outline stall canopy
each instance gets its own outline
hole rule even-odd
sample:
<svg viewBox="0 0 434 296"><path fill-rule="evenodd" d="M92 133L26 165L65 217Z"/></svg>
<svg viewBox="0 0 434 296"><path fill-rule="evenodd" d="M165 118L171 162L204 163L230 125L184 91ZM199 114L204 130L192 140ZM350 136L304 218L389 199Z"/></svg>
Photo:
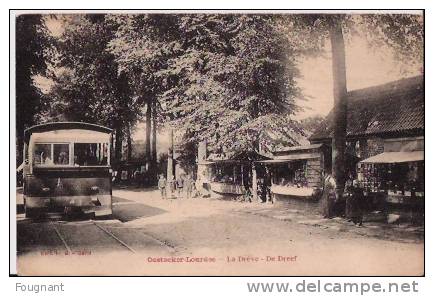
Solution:
<svg viewBox="0 0 434 296"><path fill-rule="evenodd" d="M261 154L255 151L242 151L238 152L223 154L212 154L204 161L202 161L203 164L224 163L240 163L247 162L245 163L252 162L262 160L267 160L271 158L269 157Z"/></svg>
<svg viewBox="0 0 434 296"><path fill-rule="evenodd" d="M272 159L270 160L266 160L258 161L256 162L263 163L282 163L300 160L312 159L319 158L320 156L320 154L316 153L306 153L304 154L285 155L283 156L276 156Z"/></svg>
<svg viewBox="0 0 434 296"><path fill-rule="evenodd" d="M403 163L408 162L423 161L424 159L424 151L413 151L409 152L385 152L366 159L359 162L362 163Z"/></svg>
<svg viewBox="0 0 434 296"><path fill-rule="evenodd" d="M317 149L322 147L324 145L321 143L317 144L314 144L299 146L288 147L283 149L277 150L274 152L277 154L281 154L289 152L300 151Z"/></svg>

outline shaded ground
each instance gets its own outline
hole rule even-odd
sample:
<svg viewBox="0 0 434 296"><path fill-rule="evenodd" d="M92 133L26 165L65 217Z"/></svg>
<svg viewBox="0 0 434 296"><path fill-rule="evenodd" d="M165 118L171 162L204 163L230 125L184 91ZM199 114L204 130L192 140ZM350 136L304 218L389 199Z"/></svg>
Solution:
<svg viewBox="0 0 434 296"><path fill-rule="evenodd" d="M115 196L113 198L113 217L121 221L121 222L125 222L132 221L139 218L144 218L162 214L166 212L160 208L158 208L139 203L126 199Z"/></svg>
<svg viewBox="0 0 434 296"><path fill-rule="evenodd" d="M210 274L219 275L410 275L423 274L423 229L371 223L359 228L342 219L325 219L288 204L277 205L233 202L210 199L161 199L157 191L124 190L114 190L114 219L105 221L56 221L54 225L72 248L79 250L91 250L91 255L79 256L41 255L41 250L53 249L64 250L65 246L53 229L53 221L29 221L20 216L18 224L19 270L24 274L130 274L153 275L159 274L198 275ZM201 257L202 262L149 262L162 257L170 258ZM94 222L104 227L133 249L133 253L96 226Z"/></svg>

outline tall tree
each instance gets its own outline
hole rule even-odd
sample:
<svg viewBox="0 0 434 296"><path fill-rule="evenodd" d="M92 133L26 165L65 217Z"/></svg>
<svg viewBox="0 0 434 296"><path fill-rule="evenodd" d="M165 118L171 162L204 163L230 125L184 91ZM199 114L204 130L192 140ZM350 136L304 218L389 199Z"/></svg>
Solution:
<svg viewBox="0 0 434 296"><path fill-rule="evenodd" d="M157 111L157 101L155 97L152 100L152 129L151 154L151 158L152 170L154 171L155 177L157 172L156 169L158 168L156 167L157 161Z"/></svg>
<svg viewBox="0 0 434 296"><path fill-rule="evenodd" d="M35 124L35 116L42 108L42 93L34 84L34 76L45 73L47 66L45 62L45 56L50 45L50 39L42 15L35 15L23 14L16 17L16 76L16 127L17 149L17 164L22 162L23 133L25 128Z"/></svg>
<svg viewBox="0 0 434 296"><path fill-rule="evenodd" d="M115 151L114 156L115 160L122 160L122 146L125 136L128 136L128 130L141 116L141 106L140 101L130 90L128 78L120 69L113 54L107 50L108 43L115 37L117 24L107 19L105 15L75 15L67 17L63 34L57 38L55 43L56 53L51 59L53 71L51 77L55 83L49 95L51 100L51 107L45 117L46 120L68 120L83 121L105 125L111 127L115 130Z"/></svg>
<svg viewBox="0 0 434 296"><path fill-rule="evenodd" d="M346 178L345 174L346 172L345 152L346 144L347 118L347 95L346 74L345 51L345 47L342 29L341 18L338 16L329 19L329 32L331 45L332 59L333 84L334 102L335 111L334 116L334 129L332 143L332 171L337 183L337 192L342 195Z"/></svg>
<svg viewBox="0 0 434 296"><path fill-rule="evenodd" d="M132 153L132 142L131 127L131 123L128 122L127 125L126 129L127 147L127 152L126 159L127 161L131 161Z"/></svg>
<svg viewBox="0 0 434 296"><path fill-rule="evenodd" d="M113 15L108 17L119 25L116 34L116 38L113 39L109 46L110 51L115 55L121 70L127 74L132 88L133 94L141 99L141 103L145 106L145 158L148 163L150 160L151 178L155 179L157 158L156 143L158 121L164 120L164 116L156 111L161 109L158 100L157 95L163 91L165 83L158 74L161 69L165 68L167 61L173 54L174 43L171 43L173 32L173 16L169 15Z"/></svg>
<svg viewBox="0 0 434 296"><path fill-rule="evenodd" d="M334 104L334 129L332 143L333 152L332 163L332 170L337 182L338 195L342 194L345 182L345 163L344 159L346 136L347 95L346 80L345 45L345 40L349 41L353 35L362 35L377 50L383 48L392 49L396 59L400 61L402 65L408 65L416 63L422 65L424 37L424 22L422 14L402 14L361 14L317 15L313 14L307 15L294 15L287 24L290 29L303 30L306 37L316 43L323 45L328 37L331 45L333 74Z"/></svg>
<svg viewBox="0 0 434 296"><path fill-rule="evenodd" d="M296 136L302 132L301 128L288 116L300 110L295 101L301 94L294 81L298 74L295 57L301 53L299 43L304 44L300 40L296 42L280 31L280 16L270 15L228 15L197 14L193 15L142 15L117 17L120 27L117 40L112 42L112 50L120 63L133 78L138 77L139 92L152 92L164 112L162 118L183 133L181 141L182 151L191 151L186 159L194 160L194 148L197 143L205 138L209 140L210 148L227 152L236 152L242 149L259 149L259 142L265 143L271 140L270 131L291 145L297 143Z"/></svg>
<svg viewBox="0 0 434 296"><path fill-rule="evenodd" d="M152 114L153 112L152 107L153 109L152 103L152 99L148 98L148 102L146 105L145 126L145 158L146 162L152 161L151 160L151 135L152 125L151 127L152 121Z"/></svg>

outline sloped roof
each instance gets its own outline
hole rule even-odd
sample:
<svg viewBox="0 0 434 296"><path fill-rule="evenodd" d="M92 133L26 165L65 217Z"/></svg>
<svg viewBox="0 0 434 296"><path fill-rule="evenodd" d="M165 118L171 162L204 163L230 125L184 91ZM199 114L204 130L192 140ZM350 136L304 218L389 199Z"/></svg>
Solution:
<svg viewBox="0 0 434 296"><path fill-rule="evenodd" d="M347 119L347 136L358 136L388 134L418 131L423 131L424 127L424 112L425 106L424 81L423 76L417 76L415 77L407 78L381 85L348 92ZM308 138L312 141L331 138L333 130L333 109L325 119L325 124L323 124Z"/></svg>
<svg viewBox="0 0 434 296"><path fill-rule="evenodd" d="M298 152L306 150L317 149L321 147L323 145L321 144L309 144L311 145L307 145L297 146L287 147L283 149L279 149L274 151L273 153L276 154L276 153L293 152Z"/></svg>
<svg viewBox="0 0 434 296"><path fill-rule="evenodd" d="M211 154L207 159L207 161L214 162L248 162L260 160L270 159L270 157L268 157L257 152L257 151L248 150L246 151L242 151L230 153L222 154Z"/></svg>

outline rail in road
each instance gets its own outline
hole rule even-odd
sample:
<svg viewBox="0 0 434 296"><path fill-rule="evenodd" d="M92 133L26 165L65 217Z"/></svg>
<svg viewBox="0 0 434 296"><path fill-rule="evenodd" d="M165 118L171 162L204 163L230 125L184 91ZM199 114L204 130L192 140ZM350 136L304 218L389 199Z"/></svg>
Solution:
<svg viewBox="0 0 434 296"><path fill-rule="evenodd" d="M93 224L104 233L106 234L114 240L120 245L127 249L129 251L133 253L138 253L134 249L121 239L114 234L109 230L98 223L94 221L91 221L92 225ZM60 225L55 222L51 221L50 220L50 224L59 238L62 242L66 250L70 253L72 253L71 247L69 245L66 238L65 237L59 230Z"/></svg>

